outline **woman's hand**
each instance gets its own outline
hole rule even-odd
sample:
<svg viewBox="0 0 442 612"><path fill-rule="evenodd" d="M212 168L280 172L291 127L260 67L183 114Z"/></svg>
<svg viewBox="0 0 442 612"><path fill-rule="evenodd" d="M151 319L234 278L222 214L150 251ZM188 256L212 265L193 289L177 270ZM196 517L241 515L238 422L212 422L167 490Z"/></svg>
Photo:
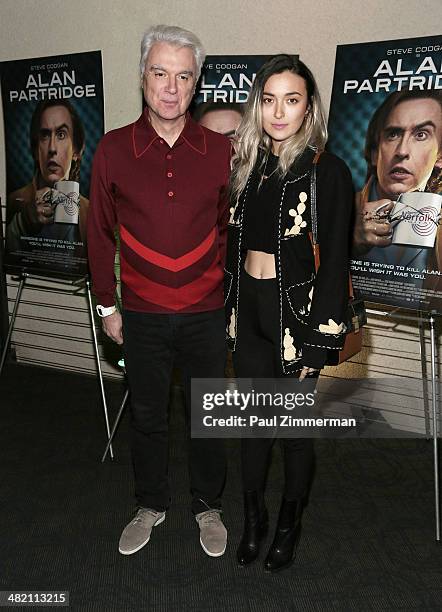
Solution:
<svg viewBox="0 0 442 612"><path fill-rule="evenodd" d="M300 381L304 380L308 375L321 371L319 369L313 368L307 366L303 366L303 367L299 376L299 381Z"/></svg>

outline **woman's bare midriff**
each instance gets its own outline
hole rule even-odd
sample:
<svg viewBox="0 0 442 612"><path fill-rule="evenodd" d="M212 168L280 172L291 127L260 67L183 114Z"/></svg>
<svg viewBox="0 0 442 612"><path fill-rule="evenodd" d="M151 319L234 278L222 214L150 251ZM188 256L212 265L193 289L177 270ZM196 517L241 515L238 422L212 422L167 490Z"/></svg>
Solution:
<svg viewBox="0 0 442 612"><path fill-rule="evenodd" d="M244 266L245 271L251 276L257 279L268 279L276 277L275 258L273 254L266 253L259 251L248 250Z"/></svg>

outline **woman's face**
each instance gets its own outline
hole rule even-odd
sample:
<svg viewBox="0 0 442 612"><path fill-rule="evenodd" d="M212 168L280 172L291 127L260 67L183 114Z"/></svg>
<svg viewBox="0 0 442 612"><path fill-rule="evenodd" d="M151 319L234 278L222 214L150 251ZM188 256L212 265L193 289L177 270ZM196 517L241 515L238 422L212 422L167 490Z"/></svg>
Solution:
<svg viewBox="0 0 442 612"><path fill-rule="evenodd" d="M280 145L298 132L302 125L309 108L307 92L305 80L300 76L288 71L272 75L265 83L262 100L262 114L263 128L272 141L272 150L277 155Z"/></svg>

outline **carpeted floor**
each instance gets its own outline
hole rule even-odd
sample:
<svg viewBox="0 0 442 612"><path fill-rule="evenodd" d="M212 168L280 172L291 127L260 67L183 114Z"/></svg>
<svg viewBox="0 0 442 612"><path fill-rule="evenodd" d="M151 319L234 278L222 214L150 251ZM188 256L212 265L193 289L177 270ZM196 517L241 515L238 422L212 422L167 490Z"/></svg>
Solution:
<svg viewBox="0 0 442 612"><path fill-rule="evenodd" d="M242 527L242 500L239 476L239 450L237 441L229 441L229 475L224 497L224 519L230 533L227 553L219 559L208 558L199 546L197 525L190 512L183 417L178 392L172 397L170 477L175 495L164 524L155 529L148 545L134 556L124 557L118 553L118 536L133 512L131 460L127 443L128 415L124 416L114 444L116 460L99 463L106 441L97 381L87 377L8 364L0 380L0 487L1 495L0 590L69 590L71 611L234 611L267 612L279 610L342 611L440 610L442 606L442 546L435 542L432 452L432 444L423 440L328 440L316 442L317 466L296 563L288 570L275 575L264 574L260 561L245 569L235 562L235 549ZM274 523L281 489L281 463L277 449L269 478L266 500ZM124 390L121 384L107 382L110 410L115 416Z"/></svg>

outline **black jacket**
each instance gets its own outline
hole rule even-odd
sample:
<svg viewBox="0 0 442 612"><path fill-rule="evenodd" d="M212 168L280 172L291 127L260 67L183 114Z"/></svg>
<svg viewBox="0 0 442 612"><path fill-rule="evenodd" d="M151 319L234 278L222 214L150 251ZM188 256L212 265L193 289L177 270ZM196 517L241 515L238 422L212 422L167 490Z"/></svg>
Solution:
<svg viewBox="0 0 442 612"><path fill-rule="evenodd" d="M342 349L345 337L345 320L348 298L350 222L354 199L354 195L351 175L344 161L326 151L320 156L316 170L316 181L312 181L314 150L309 147L280 183L280 193L278 231L278 249L275 255L276 271L279 291L280 333L280 354L283 373L290 374L305 366L321 368L326 364L328 351ZM241 246L245 208L250 204L250 193L257 188L259 173L259 160L236 206L232 211L229 222L225 285L225 297L227 325L226 329L229 348L234 351L237 340L238 321L241 316L240 303L240 272L246 255ZM320 265L316 275L310 236L311 232L310 204L316 183L316 202L320 251Z"/></svg>

